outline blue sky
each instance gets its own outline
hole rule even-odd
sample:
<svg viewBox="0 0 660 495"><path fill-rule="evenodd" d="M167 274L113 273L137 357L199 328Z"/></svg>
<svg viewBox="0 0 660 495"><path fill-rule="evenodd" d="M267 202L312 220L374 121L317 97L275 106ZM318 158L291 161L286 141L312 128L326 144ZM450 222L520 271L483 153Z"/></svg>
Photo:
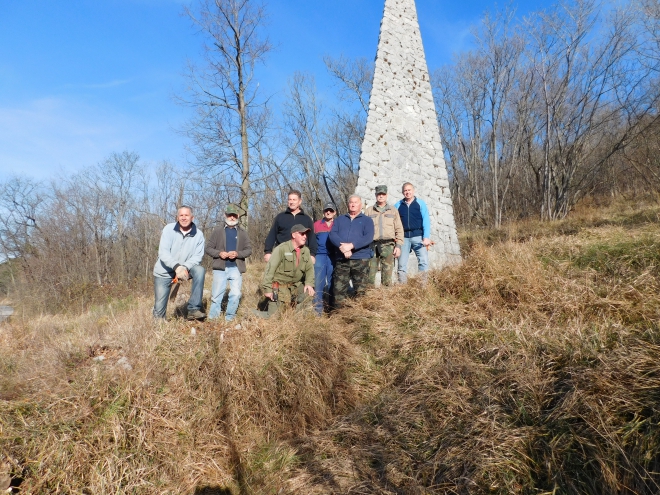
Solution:
<svg viewBox="0 0 660 495"><path fill-rule="evenodd" d="M186 163L185 138L175 132L191 111L176 105L171 97L184 86L181 74L187 59L195 60L199 56L201 43L188 19L182 15L184 1L170 0L0 0L0 180L15 173L46 179L61 173L72 172L101 161L112 152L136 151L147 164L168 160L180 164ZM258 75L264 94L275 95L274 102L285 90L288 78L297 70L315 74L320 93L330 99L333 89L322 62L323 55L374 58L384 0L264 0L270 15L267 33L276 48ZM482 0L417 0L417 9L430 70L451 61L452 55L468 48L470 28L477 24L485 11L497 8L495 2ZM551 5L550 0L527 0L517 11L522 14Z"/></svg>

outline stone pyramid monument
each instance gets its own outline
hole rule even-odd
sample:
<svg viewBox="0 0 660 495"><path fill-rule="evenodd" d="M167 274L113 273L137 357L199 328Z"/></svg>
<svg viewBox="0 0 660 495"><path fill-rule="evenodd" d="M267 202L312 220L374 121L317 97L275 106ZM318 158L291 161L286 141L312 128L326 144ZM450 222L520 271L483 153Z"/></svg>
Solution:
<svg viewBox="0 0 660 495"><path fill-rule="evenodd" d="M436 244L429 249L429 268L441 268L461 261L450 190L430 82L414 0L386 0L381 27L365 135L361 152L358 183L356 194L362 196L364 207L375 204L374 188L381 183L388 186L388 200L392 204L404 197L401 192L403 183L409 182L414 185L417 197L426 201L431 219L431 239ZM409 270L417 267L415 255L411 254Z"/></svg>

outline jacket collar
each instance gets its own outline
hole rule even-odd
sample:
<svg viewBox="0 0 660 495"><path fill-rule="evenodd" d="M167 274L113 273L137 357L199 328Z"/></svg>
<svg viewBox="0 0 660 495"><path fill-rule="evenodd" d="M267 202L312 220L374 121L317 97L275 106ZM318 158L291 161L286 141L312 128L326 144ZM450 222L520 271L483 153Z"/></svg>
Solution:
<svg viewBox="0 0 660 495"><path fill-rule="evenodd" d="M194 222L192 222L191 225L191 229L189 233L187 235L191 236L189 237L193 237L195 236L197 232L197 228ZM182 233L181 230L180 226L178 222L176 222L174 229L174 231L181 233Z"/></svg>
<svg viewBox="0 0 660 495"><path fill-rule="evenodd" d="M300 206L299 211L296 215L297 216L299 214L305 214L303 208L301 207ZM285 213L291 214L293 215L292 211L288 206L285 211Z"/></svg>

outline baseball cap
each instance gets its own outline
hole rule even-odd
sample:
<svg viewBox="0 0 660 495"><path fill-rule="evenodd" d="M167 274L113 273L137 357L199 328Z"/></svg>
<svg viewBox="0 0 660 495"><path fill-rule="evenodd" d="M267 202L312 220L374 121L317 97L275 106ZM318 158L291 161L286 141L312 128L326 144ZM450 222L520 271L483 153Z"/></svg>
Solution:
<svg viewBox="0 0 660 495"><path fill-rule="evenodd" d="M301 224L295 224L291 229L291 233L296 233L296 232L300 233L307 232L311 231L311 229L306 227Z"/></svg>

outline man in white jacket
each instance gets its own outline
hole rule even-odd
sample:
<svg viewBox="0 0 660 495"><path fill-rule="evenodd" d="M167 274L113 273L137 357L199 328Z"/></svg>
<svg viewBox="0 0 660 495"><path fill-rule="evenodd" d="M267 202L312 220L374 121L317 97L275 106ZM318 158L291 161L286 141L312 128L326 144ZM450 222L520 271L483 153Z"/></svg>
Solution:
<svg viewBox="0 0 660 495"><path fill-rule="evenodd" d="M205 318L206 314L201 311L205 273L205 269L201 265L204 252L205 239L202 232L198 230L195 224L192 209L188 206L181 206L177 213L177 222L169 224L163 229L159 246L159 257L154 267L154 284L155 302L153 313L155 318L165 318L168 298L175 279L182 281L192 278L192 286L191 293L188 303L188 320L200 320Z"/></svg>

